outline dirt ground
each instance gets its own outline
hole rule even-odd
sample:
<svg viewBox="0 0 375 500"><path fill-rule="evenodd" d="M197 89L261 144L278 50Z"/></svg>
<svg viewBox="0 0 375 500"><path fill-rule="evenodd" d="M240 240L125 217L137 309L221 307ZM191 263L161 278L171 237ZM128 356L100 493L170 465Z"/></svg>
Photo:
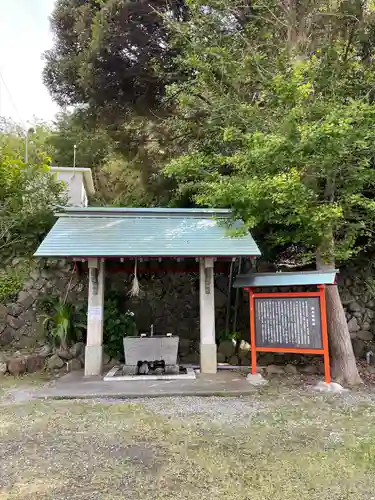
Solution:
<svg viewBox="0 0 375 500"><path fill-rule="evenodd" d="M276 380L252 396L241 398L169 398L123 401L34 401L26 397L40 381L29 379L15 384L11 381L4 385L0 394L0 500L31 499L77 500L81 499L112 500L124 499L163 500L179 499L274 500L306 499L313 500L375 500L375 394L365 388L339 395L316 394L301 386Z"/></svg>

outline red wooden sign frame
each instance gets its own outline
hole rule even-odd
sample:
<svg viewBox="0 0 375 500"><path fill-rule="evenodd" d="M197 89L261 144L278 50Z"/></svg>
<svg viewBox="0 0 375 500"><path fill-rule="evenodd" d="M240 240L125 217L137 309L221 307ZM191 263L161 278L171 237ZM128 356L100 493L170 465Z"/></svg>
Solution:
<svg viewBox="0 0 375 500"><path fill-rule="evenodd" d="M252 374L257 374L257 352L271 352L312 354L323 355L324 359L325 377L326 384L331 382L330 366L326 309L325 285L318 285L319 291L315 292L280 293L256 293L250 288L245 289L249 291L250 317L251 363ZM262 347L256 347L255 320L255 312L254 303L256 298L283 298L286 297L302 298L309 297L318 297L320 300L321 324L323 349L290 348Z"/></svg>

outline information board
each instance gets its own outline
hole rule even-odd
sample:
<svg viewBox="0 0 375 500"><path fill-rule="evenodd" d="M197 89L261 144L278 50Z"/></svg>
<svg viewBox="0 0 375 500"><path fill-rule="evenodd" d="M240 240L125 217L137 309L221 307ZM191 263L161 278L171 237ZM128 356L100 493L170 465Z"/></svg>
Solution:
<svg viewBox="0 0 375 500"><path fill-rule="evenodd" d="M255 295L254 300L256 347L262 347L316 349L323 349L320 303L319 297L291 298L287 297L283 298L257 298Z"/></svg>

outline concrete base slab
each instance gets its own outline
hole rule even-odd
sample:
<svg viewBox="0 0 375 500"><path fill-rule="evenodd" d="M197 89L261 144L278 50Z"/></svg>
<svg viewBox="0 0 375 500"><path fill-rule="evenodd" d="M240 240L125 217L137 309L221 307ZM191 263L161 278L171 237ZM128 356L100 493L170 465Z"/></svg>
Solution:
<svg viewBox="0 0 375 500"><path fill-rule="evenodd" d="M226 371L211 375L203 374L197 374L196 379L162 380L141 380L136 383L132 380L119 381L116 383L95 377L88 378L83 376L83 371L70 373L53 382L51 386L42 388L34 393L34 398L45 399L127 399L149 397L196 396L231 396L252 395L257 389L247 382L246 377L238 373Z"/></svg>
<svg viewBox="0 0 375 500"><path fill-rule="evenodd" d="M85 366L84 368L85 376L89 377L90 376L97 376L102 374L103 360L103 345L98 345L92 346L88 345L85 349Z"/></svg>
<svg viewBox="0 0 375 500"><path fill-rule="evenodd" d="M263 377L260 373L256 373L258 374L248 374L246 379L251 385L255 386L259 386L268 384L268 380Z"/></svg>
<svg viewBox="0 0 375 500"><path fill-rule="evenodd" d="M194 380L196 377L194 370L191 368L186 369L187 373L183 374L147 375L115 375L122 368L119 366L115 366L105 375L103 379L105 382L110 381L114 382L125 381L132 381L134 382L139 381L143 381L180 380Z"/></svg>
<svg viewBox="0 0 375 500"><path fill-rule="evenodd" d="M348 392L348 389L347 389L343 387L339 384L334 382L328 383L321 381L314 387L314 390L321 392L338 393Z"/></svg>

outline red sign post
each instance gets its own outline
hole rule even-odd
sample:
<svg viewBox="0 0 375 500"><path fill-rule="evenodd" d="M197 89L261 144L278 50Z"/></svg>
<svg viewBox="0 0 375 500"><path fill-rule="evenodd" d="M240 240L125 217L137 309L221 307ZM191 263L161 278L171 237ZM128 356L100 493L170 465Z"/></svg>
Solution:
<svg viewBox="0 0 375 500"><path fill-rule="evenodd" d="M324 357L325 375L325 379L326 383L331 383L329 352L326 310L325 285L318 285L318 292L278 293L255 293L252 288L245 288L249 291L250 315L251 360L252 374L257 374L257 352L297 353L322 355ZM286 333L283 338L285 343L280 347L273 345L269 346L257 345L256 316L256 303L257 299L295 299L304 299L307 298L318 298L320 313L320 329L315 331L314 336L318 335L320 339L315 339L321 347L317 348L308 348L304 346L299 347L295 339L290 341L291 347L288 347L288 334ZM299 324L306 326L307 322L305 317ZM267 322L267 317L262 321ZM298 310L301 311L301 305ZM279 314L281 309L279 307Z"/></svg>

